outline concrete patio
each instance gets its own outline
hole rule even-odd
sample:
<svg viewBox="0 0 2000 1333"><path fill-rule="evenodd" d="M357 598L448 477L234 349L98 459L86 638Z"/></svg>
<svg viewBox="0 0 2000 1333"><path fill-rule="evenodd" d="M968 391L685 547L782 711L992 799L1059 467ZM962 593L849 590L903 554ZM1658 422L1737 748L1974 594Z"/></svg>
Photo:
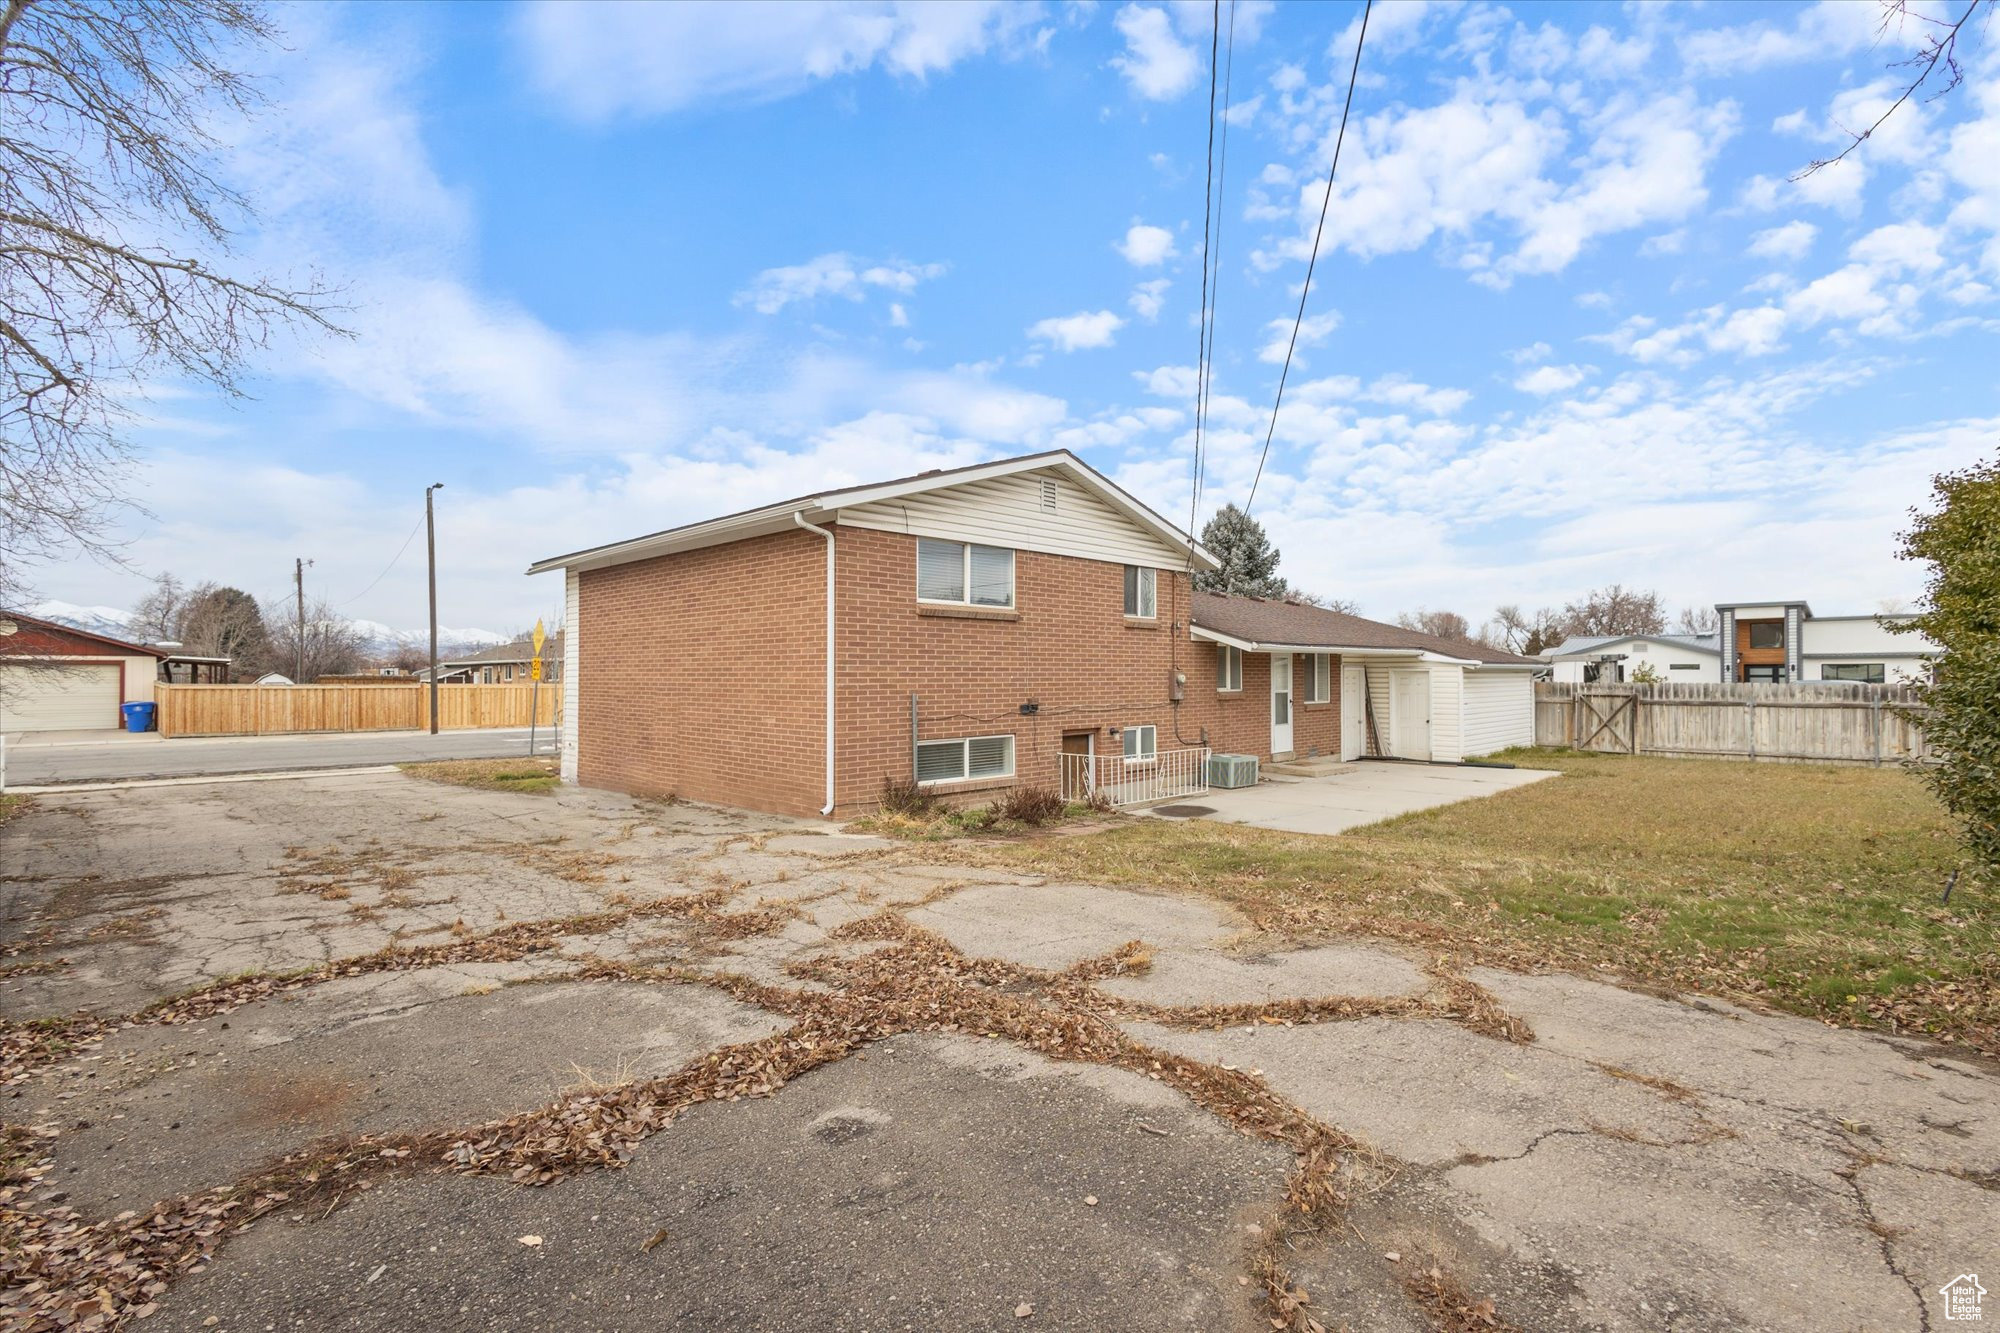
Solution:
<svg viewBox="0 0 2000 1333"><path fill-rule="evenodd" d="M1141 812L1159 818L1200 818L1290 832L1333 834L1400 815L1487 796L1559 775L1552 771L1377 761L1338 765L1322 777L1269 774L1254 787L1231 790L1213 789L1201 797L1155 807Z"/></svg>

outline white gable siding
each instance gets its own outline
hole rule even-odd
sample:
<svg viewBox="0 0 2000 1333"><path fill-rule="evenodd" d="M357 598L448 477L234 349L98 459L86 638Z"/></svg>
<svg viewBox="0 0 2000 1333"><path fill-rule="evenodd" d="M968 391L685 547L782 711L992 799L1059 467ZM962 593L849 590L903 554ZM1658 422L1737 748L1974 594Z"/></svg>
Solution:
<svg viewBox="0 0 2000 1333"><path fill-rule="evenodd" d="M1531 673L1523 671L1488 672L1472 671L1464 675L1464 757L1477 757L1510 747L1534 744L1534 697Z"/></svg>
<svg viewBox="0 0 2000 1333"><path fill-rule="evenodd" d="M1114 508L1060 470L1042 469L952 486L899 499L839 509L837 522L856 527L1165 569L1185 569L1187 555ZM1054 510L1044 508L1044 481L1055 483Z"/></svg>
<svg viewBox="0 0 2000 1333"><path fill-rule="evenodd" d="M1430 666L1431 688L1431 758L1433 762L1458 762L1464 755L1462 683L1466 673L1462 667L1434 664Z"/></svg>
<svg viewBox="0 0 2000 1333"><path fill-rule="evenodd" d="M577 780L578 747L577 730L579 683L579 596L580 574L575 568L565 570L563 660L562 664L560 737L560 775L563 782L574 784Z"/></svg>

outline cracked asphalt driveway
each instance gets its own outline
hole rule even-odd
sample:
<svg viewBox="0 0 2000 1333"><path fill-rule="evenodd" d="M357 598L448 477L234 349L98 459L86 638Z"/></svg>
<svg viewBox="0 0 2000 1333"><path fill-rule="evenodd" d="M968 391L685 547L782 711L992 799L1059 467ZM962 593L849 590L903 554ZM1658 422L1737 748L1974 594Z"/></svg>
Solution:
<svg viewBox="0 0 2000 1333"><path fill-rule="evenodd" d="M506 795L372 775L54 795L0 829L0 1090L0 1281L4 1327L619 1329L726 1326L756 1329L1917 1329L1941 1326L1940 1287L1961 1272L2000 1272L2000 1078L1965 1054L1706 1001L1636 993L1589 978L1472 969L1370 940L1264 936L1211 901L940 865L923 850L800 822L588 792Z"/></svg>

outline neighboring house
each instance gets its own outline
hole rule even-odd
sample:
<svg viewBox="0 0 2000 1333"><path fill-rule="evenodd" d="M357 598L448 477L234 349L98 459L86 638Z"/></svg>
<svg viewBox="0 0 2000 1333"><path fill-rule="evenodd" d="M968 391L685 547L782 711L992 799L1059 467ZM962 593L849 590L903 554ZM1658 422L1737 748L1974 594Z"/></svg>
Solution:
<svg viewBox="0 0 2000 1333"><path fill-rule="evenodd" d="M1546 654L1555 681L1562 683L1626 682L1648 670L1662 681L1672 683L1720 680L1721 651L1717 635L1573 636Z"/></svg>
<svg viewBox="0 0 2000 1333"><path fill-rule="evenodd" d="M154 701L154 685L173 650L135 644L19 613L0 613L0 733L81 729L113 730L122 725L121 707L124 703Z"/></svg>
<svg viewBox="0 0 2000 1333"><path fill-rule="evenodd" d="M296 683L289 677L279 672L268 672L258 677L252 684L260 686L291 686Z"/></svg>
<svg viewBox="0 0 2000 1333"><path fill-rule="evenodd" d="M1025 784L1056 787L1076 763L1149 766L1201 748L1262 756L1382 754L1448 760L1532 738L1532 661L1308 607L1192 593L1190 574L1218 564L1186 535L1066 450L816 494L538 562L529 572L565 571L563 778L569 782L784 812L846 814L874 807L887 780L913 780L952 798Z"/></svg>
<svg viewBox="0 0 2000 1333"><path fill-rule="evenodd" d="M468 683L527 683L531 681L530 663L534 657L531 639L525 638L439 663L439 684ZM542 682L555 682L562 678L563 653L562 632L558 632L544 639ZM411 678L428 682L429 668L419 668Z"/></svg>
<svg viewBox="0 0 2000 1333"><path fill-rule="evenodd" d="M1731 681L1843 681L1868 684L1892 684L1928 681L1939 647L1919 635L1896 632L1890 627L1913 619L1907 615L1815 616L1805 600L1723 603L1716 608L1721 618L1719 679Z"/></svg>

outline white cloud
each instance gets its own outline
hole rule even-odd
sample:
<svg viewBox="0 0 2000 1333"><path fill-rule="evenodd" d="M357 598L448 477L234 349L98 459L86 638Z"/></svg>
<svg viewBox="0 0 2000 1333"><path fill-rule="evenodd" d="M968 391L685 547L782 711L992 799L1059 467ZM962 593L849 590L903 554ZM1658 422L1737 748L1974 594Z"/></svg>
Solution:
<svg viewBox="0 0 2000 1333"><path fill-rule="evenodd" d="M1116 15L1115 24L1127 43L1125 53L1113 58L1111 64L1122 73L1135 93L1146 99L1160 101L1175 99L1192 88L1202 73L1203 63L1194 50L1177 39L1166 10L1128 4Z"/></svg>
<svg viewBox="0 0 2000 1333"><path fill-rule="evenodd" d="M804 264L766 269L758 274L747 288L734 297L735 304L749 306L762 314L773 314L796 302L810 302L825 294L858 301L872 288L902 293L913 291L920 282L939 276L946 270L942 264L912 264L896 261L872 264L845 253L835 252L815 257Z"/></svg>
<svg viewBox="0 0 2000 1333"><path fill-rule="evenodd" d="M1544 360L1552 354L1553 350L1549 343L1539 341L1528 346L1510 351L1508 357L1517 364L1531 364Z"/></svg>
<svg viewBox="0 0 2000 1333"><path fill-rule="evenodd" d="M1775 65L1829 59L1861 50L1874 43L1884 15L1878 7L1844 0L1821 0L1816 4L1797 10L1789 28L1770 22L1695 30L1682 35L1679 45L1683 59L1695 71L1706 74L1732 74L1750 72ZM1890 25L1891 36L1901 31L1898 25Z"/></svg>
<svg viewBox="0 0 2000 1333"><path fill-rule="evenodd" d="M1029 327L1028 336L1064 352L1107 347L1113 344L1117 330L1127 322L1112 311L1103 310L1095 312L1080 312L1071 316L1046 318Z"/></svg>
<svg viewBox="0 0 2000 1333"><path fill-rule="evenodd" d="M1748 249L1748 253L1758 257L1783 261L1796 261L1807 253L1818 233L1817 226L1802 220L1795 220L1781 226L1756 233Z"/></svg>
<svg viewBox="0 0 2000 1333"><path fill-rule="evenodd" d="M1157 396L1171 398L1193 398L1197 384L1197 370L1191 366L1163 366L1149 372L1133 372L1134 376L1141 384L1147 393Z"/></svg>
<svg viewBox="0 0 2000 1333"><path fill-rule="evenodd" d="M1140 318L1148 322L1156 320L1164 306L1165 295L1171 284L1169 279L1161 278L1142 282L1136 285L1129 299L1129 305Z"/></svg>
<svg viewBox="0 0 2000 1333"><path fill-rule="evenodd" d="M757 102L790 95L818 82L879 66L903 78L922 79L994 48L1014 49L1040 17L1039 5L963 0L950 4L903 4L882 0L806 0L780 5L578 5L555 0L532 0L517 20L518 44L536 86L570 113L587 119L672 112L716 102Z"/></svg>
<svg viewBox="0 0 2000 1333"><path fill-rule="evenodd" d="M1135 224L1129 228L1123 240L1115 248L1132 265L1140 267L1156 266L1177 255L1172 232L1164 228L1145 224Z"/></svg>
<svg viewBox="0 0 2000 1333"><path fill-rule="evenodd" d="M1574 365L1543 365L1514 380L1514 387L1520 391L1538 396L1546 396L1569 391L1582 382L1588 373L1586 368Z"/></svg>
<svg viewBox="0 0 2000 1333"><path fill-rule="evenodd" d="M1266 326L1266 339L1258 354L1259 360L1269 364L1282 364L1293 341L1294 319L1281 317L1269 321ZM1298 322L1297 347L1304 348L1320 345L1340 326L1341 318L1338 312L1330 311L1321 314L1308 316ZM1306 365L1306 359L1294 352L1293 359L1297 364Z"/></svg>
<svg viewBox="0 0 2000 1333"><path fill-rule="evenodd" d="M1705 204L1707 168L1737 125L1733 103L1704 104L1690 93L1617 100L1583 120L1590 137L1583 152L1568 152L1571 131L1561 110L1514 95L1506 86L1463 81L1446 103L1377 113L1351 128L1327 221L1327 242L1366 257L1413 250L1435 240L1445 247L1444 256L1484 285L1504 289L1517 275L1560 273L1599 236L1686 218ZM1295 234L1253 253L1253 262L1267 271L1285 260L1305 260L1320 211L1324 177L1310 174L1284 205L1272 205L1253 193L1252 217L1295 223ZM1513 251L1495 256L1481 232L1495 224L1516 237ZM1314 155L1330 153L1331 141L1314 133Z"/></svg>

